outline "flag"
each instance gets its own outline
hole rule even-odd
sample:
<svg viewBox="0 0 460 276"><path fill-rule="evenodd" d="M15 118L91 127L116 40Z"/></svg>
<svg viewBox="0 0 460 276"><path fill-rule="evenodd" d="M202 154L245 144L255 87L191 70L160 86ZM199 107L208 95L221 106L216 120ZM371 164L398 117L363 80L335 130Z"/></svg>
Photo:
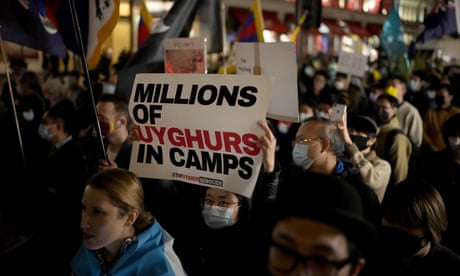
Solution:
<svg viewBox="0 0 460 276"><path fill-rule="evenodd" d="M176 0L171 8L168 12L163 20L156 24L154 30L147 38L121 70L119 74L116 91L119 95L128 99L130 95L136 73L164 73L164 47L163 43L165 38L169 38L188 37L190 32L197 8L198 0Z"/></svg>
<svg viewBox="0 0 460 276"><path fill-rule="evenodd" d="M222 6L221 4L221 0L200 0L198 6L195 19L194 32L193 36L198 37L206 37L206 45L207 53L219 53L223 51L223 35L221 15L222 14L221 10Z"/></svg>
<svg viewBox="0 0 460 276"><path fill-rule="evenodd" d="M457 25L456 13L455 4L453 0L438 0L437 4L433 8L430 13L426 16L423 23L424 27L423 31L417 36L417 43L423 43L428 40L440 38L445 35L455 34L458 32Z"/></svg>
<svg viewBox="0 0 460 276"><path fill-rule="evenodd" d="M148 10L145 1L142 1L141 5L140 14L140 18L138 28L138 35L137 42L138 47L142 44L151 33L152 31L153 18L149 11Z"/></svg>
<svg viewBox="0 0 460 276"><path fill-rule="evenodd" d="M106 0L102 1L86 0L35 0L30 2L35 2L40 12L42 17L47 18L57 29L66 47L77 54L81 53L75 28L72 21L71 5L70 1L74 3L82 39L83 49L88 65L89 69L96 67L102 52L102 45L111 34L117 24L119 16L119 12L120 0Z"/></svg>
<svg viewBox="0 0 460 276"><path fill-rule="evenodd" d="M4 0L0 2L0 30L2 39L35 49L43 51L55 56L64 57L66 56L66 48L55 26L48 20L40 16L39 10L34 1L8 1Z"/></svg>
<svg viewBox="0 0 460 276"><path fill-rule="evenodd" d="M248 16L246 20L242 25L239 30L237 35L236 40L240 42L264 42L263 33L264 27L264 23L262 11L261 6L259 0L255 0L251 7L250 6L250 11Z"/></svg>
<svg viewBox="0 0 460 276"><path fill-rule="evenodd" d="M383 25L382 30L380 37L382 49L387 55L389 59L394 61L399 59L406 54L406 46L404 42L403 31L403 26L399 14L399 5L397 1L393 1L393 6L388 15Z"/></svg>
<svg viewBox="0 0 460 276"><path fill-rule="evenodd" d="M296 42L297 40L298 34L300 31L305 20L306 20L308 12L308 10L305 10L299 19L299 20L290 37L290 41L292 42Z"/></svg>

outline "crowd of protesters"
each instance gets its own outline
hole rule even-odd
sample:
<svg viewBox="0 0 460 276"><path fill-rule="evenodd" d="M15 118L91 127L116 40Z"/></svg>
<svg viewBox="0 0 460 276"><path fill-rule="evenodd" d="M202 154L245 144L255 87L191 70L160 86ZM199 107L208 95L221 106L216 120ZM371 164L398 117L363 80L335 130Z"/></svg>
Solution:
<svg viewBox="0 0 460 276"><path fill-rule="evenodd" d="M371 66L364 78L336 71L335 66L324 60L306 63L298 74L299 121L295 123L270 119L259 123L265 134L257 142L265 158L252 199L217 188L204 187L176 181L139 178L129 171L134 128L128 112L128 100L116 93L117 73L130 53L123 53L116 65L104 60L96 70L90 72L91 82L86 81L82 73L46 69L44 74L29 70L24 60L10 62L12 95L9 83L4 84L0 100L0 132L2 136L0 163L3 175L0 197L0 268L15 268L17 273L43 272L47 275L118 275L286 275L300 275L309 271L315 275L434 275L458 275L460 271L459 201L460 187L460 66L452 65L439 68L426 67L412 71L405 76ZM330 116L335 104L347 104L347 112L342 119L331 121ZM416 167L409 163L412 152L419 152ZM154 258L148 266L142 258Z"/></svg>

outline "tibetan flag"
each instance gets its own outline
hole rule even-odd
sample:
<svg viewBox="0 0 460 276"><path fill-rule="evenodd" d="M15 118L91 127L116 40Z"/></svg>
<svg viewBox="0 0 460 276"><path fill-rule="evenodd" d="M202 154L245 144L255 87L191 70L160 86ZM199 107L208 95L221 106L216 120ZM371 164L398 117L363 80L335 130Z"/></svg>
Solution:
<svg viewBox="0 0 460 276"><path fill-rule="evenodd" d="M0 1L0 32L2 36L2 39L24 46L43 51L62 58L66 56L66 48L54 24L48 20L39 13L39 8L34 1Z"/></svg>
<svg viewBox="0 0 460 276"><path fill-rule="evenodd" d="M241 42L264 42L263 33L264 27L264 23L262 11L261 6L259 0L255 0L250 8L250 12L247 19L240 28L237 36L236 41Z"/></svg>
<svg viewBox="0 0 460 276"><path fill-rule="evenodd" d="M437 39L442 37L446 35L452 35L457 34L456 6L453 0L438 0L437 4L433 8L430 13L426 16L423 24L424 28L421 34L417 38L417 43L423 43L428 40L433 39Z"/></svg>
<svg viewBox="0 0 460 276"><path fill-rule="evenodd" d="M406 54L407 48L404 42L404 37L403 26L399 14L399 6L397 1L393 1L393 6L388 15L383 25L382 30L380 37L383 50L387 55L390 60L394 61L398 60Z"/></svg>
<svg viewBox="0 0 460 276"><path fill-rule="evenodd" d="M42 16L48 19L58 30L67 48L75 53L80 54L81 52L75 27L72 21L71 5L70 1L74 3L80 31L82 39L83 49L88 65L89 69L95 68L100 58L102 51L102 46L105 41L112 33L119 19L119 12L120 0L106 0L102 1L86 0L34 0Z"/></svg>
<svg viewBox="0 0 460 276"><path fill-rule="evenodd" d="M140 14L140 18L138 28L138 39L137 43L138 47L143 43L152 32L153 17L152 16L148 10L145 1L142 1L141 5Z"/></svg>

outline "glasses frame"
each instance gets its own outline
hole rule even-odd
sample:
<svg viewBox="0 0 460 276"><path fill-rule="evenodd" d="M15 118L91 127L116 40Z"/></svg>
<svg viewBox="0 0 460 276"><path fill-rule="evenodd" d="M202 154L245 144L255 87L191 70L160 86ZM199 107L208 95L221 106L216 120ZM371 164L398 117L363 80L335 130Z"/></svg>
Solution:
<svg viewBox="0 0 460 276"><path fill-rule="evenodd" d="M203 200L202 198L202 207L204 207L206 205L210 206L214 205L220 207L228 208L236 204L239 206L237 207L242 206L238 203L240 202L230 202L223 200L214 201L214 200L204 198Z"/></svg>
<svg viewBox="0 0 460 276"><path fill-rule="evenodd" d="M314 138L298 138L294 139L294 141L292 142L299 144L310 144L312 142L320 140L324 140L323 139L322 137L318 137Z"/></svg>
<svg viewBox="0 0 460 276"><path fill-rule="evenodd" d="M331 266L331 275L336 275L345 265L353 263L353 256L348 256L345 260L339 261L333 261L321 256L310 256L302 255L292 249L280 244L273 239L270 239L270 248L274 247L278 250L282 251L284 254L292 256L295 260L290 268L285 270L279 269L281 271L288 273L294 271L297 266L301 263L306 267L308 267L308 260L314 260L319 262L317 263L322 263L327 264Z"/></svg>

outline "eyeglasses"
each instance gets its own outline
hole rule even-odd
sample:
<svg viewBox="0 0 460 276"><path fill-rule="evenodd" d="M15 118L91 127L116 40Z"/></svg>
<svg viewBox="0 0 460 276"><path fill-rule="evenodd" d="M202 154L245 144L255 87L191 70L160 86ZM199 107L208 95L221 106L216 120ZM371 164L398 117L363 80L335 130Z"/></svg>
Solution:
<svg viewBox="0 0 460 276"><path fill-rule="evenodd" d="M320 137L316 137L318 138L297 138L293 141L296 143L301 144L308 144L314 141L318 140L322 140L324 138Z"/></svg>
<svg viewBox="0 0 460 276"><path fill-rule="evenodd" d="M206 205L213 205L221 207L227 208L236 204L239 204L239 202L231 202L223 200L215 201L211 199L204 199L202 202L203 208L205 204Z"/></svg>
<svg viewBox="0 0 460 276"><path fill-rule="evenodd" d="M270 253L269 268L279 273L291 273L301 262L305 268L309 268L313 275L319 275L323 276L336 275L343 267L351 262L351 257L341 261L336 261L330 260L322 256L307 256L301 255L295 251L272 240L271 239Z"/></svg>

